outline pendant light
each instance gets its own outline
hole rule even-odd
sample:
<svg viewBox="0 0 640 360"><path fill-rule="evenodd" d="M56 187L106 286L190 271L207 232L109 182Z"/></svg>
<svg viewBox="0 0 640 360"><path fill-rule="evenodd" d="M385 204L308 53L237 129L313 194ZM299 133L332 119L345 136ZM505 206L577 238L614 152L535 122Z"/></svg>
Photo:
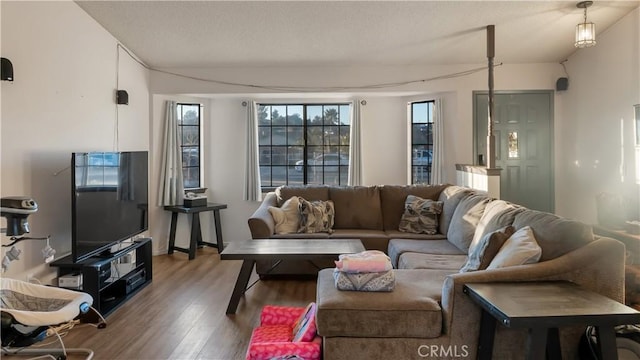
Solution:
<svg viewBox="0 0 640 360"><path fill-rule="evenodd" d="M584 21L576 25L575 42L575 47L580 48L590 47L596 45L595 34L595 24L591 22L587 22L587 8L593 4L593 1L582 1L576 4L577 9L578 8L584 9Z"/></svg>

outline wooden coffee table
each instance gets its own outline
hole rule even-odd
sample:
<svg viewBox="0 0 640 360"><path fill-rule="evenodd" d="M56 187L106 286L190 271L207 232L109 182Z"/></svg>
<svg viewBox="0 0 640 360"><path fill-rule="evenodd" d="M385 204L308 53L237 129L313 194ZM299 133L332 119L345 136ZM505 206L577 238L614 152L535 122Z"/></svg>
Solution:
<svg viewBox="0 0 640 360"><path fill-rule="evenodd" d="M466 284L463 289L482 309L477 359L491 359L496 322L510 328L529 328L529 352L527 359L561 359L559 335L558 328L562 326L586 326L591 325L596 327L601 358L605 360L617 359L617 353L614 327L618 325L640 323L640 312L602 295L584 289L573 283L562 281L549 282L489 283Z"/></svg>
<svg viewBox="0 0 640 360"><path fill-rule="evenodd" d="M366 250L359 239L255 239L251 240L230 242L220 254L221 260L244 260L230 299L226 313L235 314L240 299L246 290L256 260L307 260L311 261L319 259L336 258L341 254L357 253Z"/></svg>

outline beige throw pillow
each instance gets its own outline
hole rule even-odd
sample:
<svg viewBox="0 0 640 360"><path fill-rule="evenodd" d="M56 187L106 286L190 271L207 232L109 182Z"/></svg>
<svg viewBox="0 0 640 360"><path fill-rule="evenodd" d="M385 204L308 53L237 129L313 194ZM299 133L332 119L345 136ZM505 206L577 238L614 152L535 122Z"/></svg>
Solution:
<svg viewBox="0 0 640 360"><path fill-rule="evenodd" d="M438 230L438 219L439 215L442 211L443 202L425 199L412 195L408 195L405 201L404 212L401 218L399 226L399 231L403 232L412 233L436 234Z"/></svg>
<svg viewBox="0 0 640 360"><path fill-rule="evenodd" d="M275 234L285 234L296 233L298 230L300 221L299 204L299 199L297 196L293 196L286 200L280 208L271 206L268 209L275 222Z"/></svg>
<svg viewBox="0 0 640 360"><path fill-rule="evenodd" d="M460 270L461 273L486 269L509 237L516 231L512 226L508 226L485 235L477 242L472 242L469 250L467 262L465 264Z"/></svg>
<svg viewBox="0 0 640 360"><path fill-rule="evenodd" d="M542 251L535 238L531 227L525 226L517 231L510 237L506 241L490 264L486 269L493 269L528 264L537 263L540 259Z"/></svg>
<svg viewBox="0 0 640 360"><path fill-rule="evenodd" d="M334 204L332 200L324 201L308 201L301 197L299 197L299 203L300 223L298 229L298 233L310 233L325 232L332 233L334 224L335 212Z"/></svg>

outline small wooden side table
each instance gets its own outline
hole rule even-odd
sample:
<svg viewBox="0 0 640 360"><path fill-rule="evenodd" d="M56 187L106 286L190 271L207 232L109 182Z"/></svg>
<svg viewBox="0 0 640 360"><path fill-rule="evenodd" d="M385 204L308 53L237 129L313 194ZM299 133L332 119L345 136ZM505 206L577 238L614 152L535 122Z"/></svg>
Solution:
<svg viewBox="0 0 640 360"><path fill-rule="evenodd" d="M617 352L614 326L640 323L640 312L602 295L584 289L570 282L558 281L553 282L485 283L466 284L463 289L482 309L478 349L478 359L491 359L493 350L496 322L510 328L529 328L528 354L526 359L561 359L559 333L558 328L562 326L586 326L591 325L596 327L600 354L603 360L617 359Z"/></svg>
<svg viewBox="0 0 640 360"><path fill-rule="evenodd" d="M172 254L174 250L189 254L189 260L194 259L197 246L206 245L217 248L219 254L224 248L220 218L220 210L227 208L227 204L209 203L205 206L191 207L179 206L165 206L164 209L172 212L168 250L168 254ZM175 239L178 213L190 214L192 218L189 249L178 247L175 246ZM202 240L200 221L200 212L213 212L214 226L216 237L216 243L206 242Z"/></svg>
<svg viewBox="0 0 640 360"><path fill-rule="evenodd" d="M640 310L640 265L625 265L625 301L627 305L637 310Z"/></svg>
<svg viewBox="0 0 640 360"><path fill-rule="evenodd" d="M594 225L593 230L596 235L609 237L624 242L628 257L626 262L625 271L625 300L626 304L636 309L640 310L640 235L636 234L632 234L622 229L614 229L598 225Z"/></svg>
<svg viewBox="0 0 640 360"><path fill-rule="evenodd" d="M613 229L598 225L594 225L593 230L594 234L609 237L620 241L625 244L626 250L629 254L630 258L626 264L633 264L640 265L640 235L628 233L627 231L619 229Z"/></svg>

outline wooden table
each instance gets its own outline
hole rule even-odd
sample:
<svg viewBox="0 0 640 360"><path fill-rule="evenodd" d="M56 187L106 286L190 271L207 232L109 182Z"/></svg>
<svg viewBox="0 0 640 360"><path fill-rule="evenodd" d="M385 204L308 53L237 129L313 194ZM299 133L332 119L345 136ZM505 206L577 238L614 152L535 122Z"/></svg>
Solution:
<svg viewBox="0 0 640 360"><path fill-rule="evenodd" d="M622 229L614 229L599 225L594 225L593 230L596 235L609 237L620 241L625 244L627 255L625 270L625 300L626 304L640 311L640 235L636 234L632 234Z"/></svg>
<svg viewBox="0 0 640 360"><path fill-rule="evenodd" d="M194 259L197 246L206 245L217 248L220 253L224 248L219 210L227 208L227 204L209 203L205 206L192 207L178 206L165 206L164 209L172 212L168 250L168 254L172 254L174 250L187 253L189 254L189 260ZM179 213L190 214L192 218L189 249L187 249L175 246L175 239L177 223L177 218ZM206 242L202 240L200 221L200 212L213 212L214 226L216 237L216 243Z"/></svg>
<svg viewBox="0 0 640 360"><path fill-rule="evenodd" d="M626 264L633 264L640 265L640 235L636 234L632 234L624 230L620 229L613 229L598 225L594 225L593 228L594 234L598 235L612 238L620 241L624 243L628 254L630 257Z"/></svg>
<svg viewBox="0 0 640 360"><path fill-rule="evenodd" d="M256 239L252 240L231 242L220 254L221 260L244 260L237 279L226 313L235 314L240 299L245 292L256 260L277 260L276 266L283 260L307 260L311 261L319 259L336 258L341 254L357 253L366 250L359 239Z"/></svg>
<svg viewBox="0 0 640 360"><path fill-rule="evenodd" d="M600 346L601 358L605 360L617 359L617 353L614 326L640 323L640 312L599 294L581 288L573 283L559 281L554 282L486 283L465 284L464 290L482 309L478 350L478 359L491 359L495 333L496 321L509 328L529 328L528 359L551 359L561 359L560 345L558 328L562 326L584 326L591 325L596 327Z"/></svg>

